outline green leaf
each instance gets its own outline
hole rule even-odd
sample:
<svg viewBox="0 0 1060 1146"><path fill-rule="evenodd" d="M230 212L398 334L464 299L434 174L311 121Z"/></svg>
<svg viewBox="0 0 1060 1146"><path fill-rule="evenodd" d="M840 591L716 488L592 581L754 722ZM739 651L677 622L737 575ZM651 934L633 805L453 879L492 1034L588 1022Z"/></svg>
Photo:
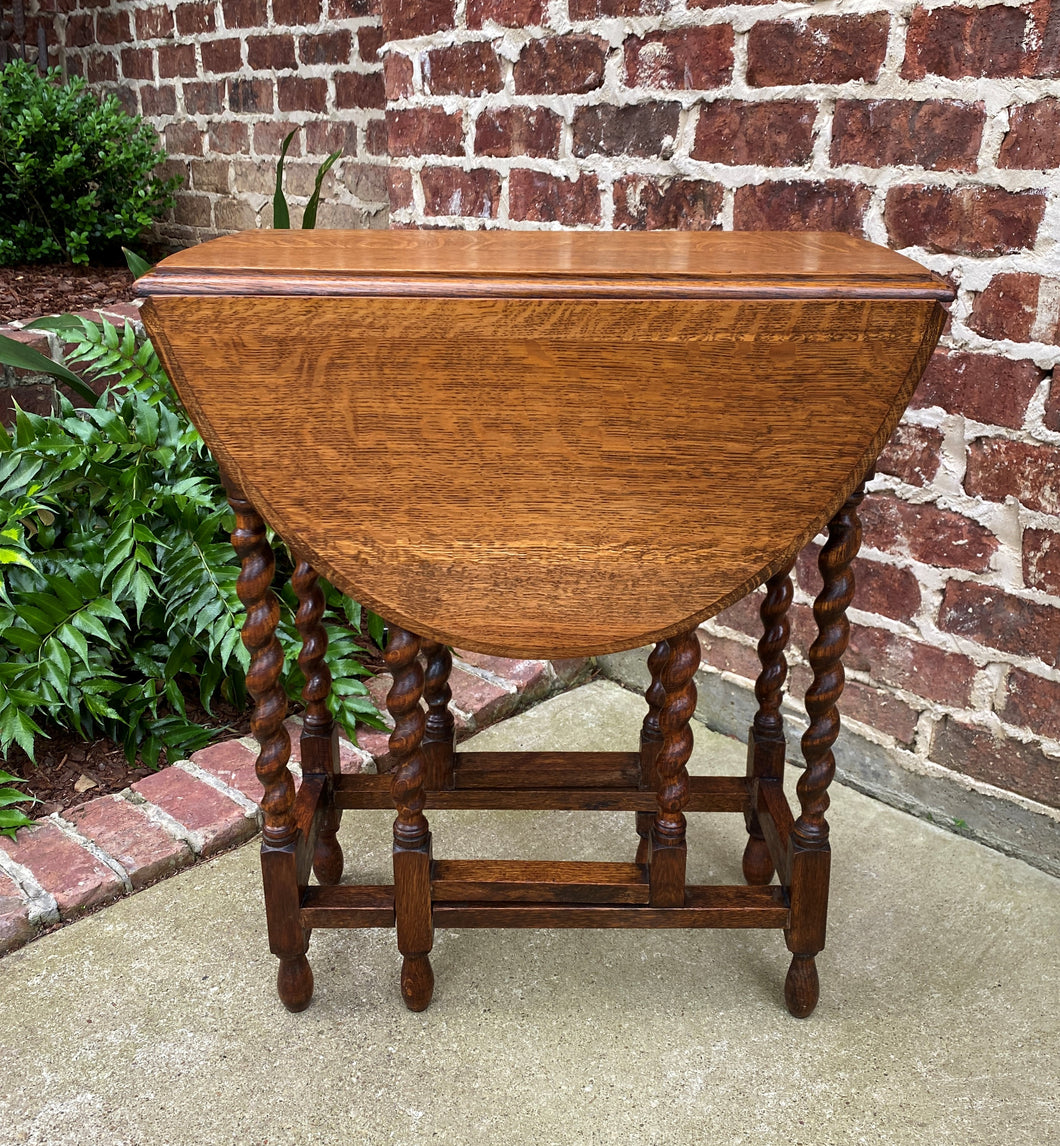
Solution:
<svg viewBox="0 0 1060 1146"><path fill-rule="evenodd" d="M313 191L303 214L302 229L315 229L315 227L321 190L324 177L341 155L341 151L337 150L329 155L319 168L316 175Z"/></svg>
<svg viewBox="0 0 1060 1146"><path fill-rule="evenodd" d="M93 390L79 377L66 367L54 361L32 348L5 335L0 335L0 364L38 373L44 373L62 380L77 394L88 401L95 402L97 397Z"/></svg>
<svg viewBox="0 0 1060 1146"><path fill-rule="evenodd" d="M36 567L23 554L15 550L4 548L0 548L0 565L19 565L33 570Z"/></svg>
<svg viewBox="0 0 1060 1146"><path fill-rule="evenodd" d="M153 270L153 265L149 263L144 259L128 248L123 246L122 249L126 262L135 279L139 279Z"/></svg>
<svg viewBox="0 0 1060 1146"><path fill-rule="evenodd" d="M283 190L283 167L288 149L297 129L293 129L283 140L276 170L276 180L273 201L273 229L290 229L290 217L288 205Z"/></svg>
<svg viewBox="0 0 1060 1146"><path fill-rule="evenodd" d="M58 631L57 636L65 645L73 650L82 660L86 668L91 669L88 644L85 636L70 624L64 624Z"/></svg>

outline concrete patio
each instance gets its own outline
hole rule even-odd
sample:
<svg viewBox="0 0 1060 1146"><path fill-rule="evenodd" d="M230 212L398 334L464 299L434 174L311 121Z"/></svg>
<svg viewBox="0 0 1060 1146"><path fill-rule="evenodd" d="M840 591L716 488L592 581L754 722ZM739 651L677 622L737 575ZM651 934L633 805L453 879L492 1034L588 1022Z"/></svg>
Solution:
<svg viewBox="0 0 1060 1146"><path fill-rule="evenodd" d="M202 864L13 952L0 964L4 985L0 1030L0 1143L129 1146L201 1144L636 1143L932 1144L1046 1146L1060 1118L1060 882L1038 870L836 785L831 813L834 856L829 948L819 957L822 1001L810 1020L796 1021L783 1009L782 986L788 960L781 935L773 932L439 931L433 958L438 987L428 1012L407 1013L396 989L399 960L391 931L317 931L309 948L317 985L313 1005L301 1016L285 1013L274 994L275 961L267 951L255 842ZM636 839L630 814L448 812L432 814L436 856L630 859ZM483 748L626 748L635 744L644 702L615 683L599 681L571 691L482 733L468 744ZM689 818L689 876L698 883L738 882L744 833L741 816ZM347 812L342 828L347 880L389 882L389 814ZM744 747L698 725L694 770L742 773Z"/></svg>

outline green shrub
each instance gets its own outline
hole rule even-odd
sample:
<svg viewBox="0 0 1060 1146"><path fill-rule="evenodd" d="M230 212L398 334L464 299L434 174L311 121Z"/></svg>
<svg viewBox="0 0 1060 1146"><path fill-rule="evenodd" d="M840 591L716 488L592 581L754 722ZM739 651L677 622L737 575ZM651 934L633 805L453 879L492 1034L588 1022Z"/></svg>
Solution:
<svg viewBox="0 0 1060 1146"><path fill-rule="evenodd" d="M115 259L122 245L132 243L172 204L179 177L164 181L151 173L165 157L151 128L140 119L124 113L113 94L97 101L79 78L63 84L57 68L43 76L23 61L15 60L0 71L0 264L67 261L75 263Z"/></svg>
<svg viewBox="0 0 1060 1146"><path fill-rule="evenodd" d="M227 536L232 524L216 465L180 407L150 343L138 344L132 329L69 319L40 321L52 327L77 322L62 333L73 344L66 357L89 375L114 379L92 407L78 411L63 397L59 416L43 417L19 411L12 436L0 430L0 754L16 741L32 756L42 717L89 737L108 735L154 766L162 749L186 755L216 735L188 718L181 682L197 681L200 700L207 713L218 692L236 704L244 700L247 656L240 639L243 611L235 590L239 566ZM353 634L361 624L360 608L322 581L327 602L328 662L334 677L331 711L352 736L356 720L383 727L362 679L368 674ZM293 623L297 603L287 583L293 563L281 543L274 540L281 611L278 635L287 655L286 689L293 698L299 696L303 681L295 659L301 642Z"/></svg>

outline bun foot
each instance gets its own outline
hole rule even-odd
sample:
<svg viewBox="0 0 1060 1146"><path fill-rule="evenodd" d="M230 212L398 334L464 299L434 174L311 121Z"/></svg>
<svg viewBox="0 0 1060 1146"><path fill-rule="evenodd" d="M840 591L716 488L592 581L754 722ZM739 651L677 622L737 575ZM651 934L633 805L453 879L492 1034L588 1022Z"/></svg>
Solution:
<svg viewBox="0 0 1060 1146"><path fill-rule="evenodd" d="M768 885L773 877L775 869L768 847L764 839L749 836L743 856L742 866L745 879L748 884L754 886Z"/></svg>
<svg viewBox="0 0 1060 1146"><path fill-rule="evenodd" d="M405 957L403 961L400 980L403 1000L408 1009L414 1012L424 1011L429 1005L433 996L434 977L429 958L425 955L416 957Z"/></svg>
<svg viewBox="0 0 1060 1146"><path fill-rule="evenodd" d="M814 956L794 955L785 981L785 1000L789 1011L795 1018L807 1018L813 1011L819 999L819 981Z"/></svg>
<svg viewBox="0 0 1060 1146"><path fill-rule="evenodd" d="M281 958L277 976L277 989L282 1003L289 1011L297 1013L306 1009L311 1001L314 987L313 974L307 957L304 954L288 958Z"/></svg>
<svg viewBox="0 0 1060 1146"><path fill-rule="evenodd" d="M320 884L324 886L338 885L343 872L344 862L341 848L333 832L326 836L322 834L318 837L317 843L314 851L313 870Z"/></svg>

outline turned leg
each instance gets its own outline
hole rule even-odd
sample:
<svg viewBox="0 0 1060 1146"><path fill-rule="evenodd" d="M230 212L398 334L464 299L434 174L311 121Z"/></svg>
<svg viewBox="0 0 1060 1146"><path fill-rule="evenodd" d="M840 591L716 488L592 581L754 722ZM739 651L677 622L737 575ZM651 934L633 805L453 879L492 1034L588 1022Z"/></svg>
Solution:
<svg viewBox="0 0 1060 1146"><path fill-rule="evenodd" d="M286 696L280 682L283 666L283 653L275 635L280 606L271 588L276 563L262 520L240 489L226 479L227 496L237 518L231 541L242 564L236 590L247 611L241 637L252 658L245 682L255 705L250 728L260 747L255 770L264 790L261 805L264 821L261 858L270 949L280 960L276 985L282 1002L291 1012L307 1008L313 993L313 975L305 954L310 934L301 926L296 854L298 831L294 823L295 783L289 768L290 742L284 723L287 707Z"/></svg>
<svg viewBox="0 0 1060 1146"><path fill-rule="evenodd" d="M665 907L682 906L685 898L685 881L686 853L684 808L688 800L689 786L686 764L691 754L693 741L689 722L695 710L696 690L693 678L700 662L700 646L695 629L666 641L666 658L660 673L663 698L658 717L662 739L654 760L658 809L653 820L651 839L651 858L649 872L651 905Z"/></svg>
<svg viewBox="0 0 1060 1146"><path fill-rule="evenodd" d="M302 694L306 706L300 744L303 773L322 773L329 778L321 795L321 817L313 859L313 870L322 885L333 885L340 881L343 869L343 855L336 835L341 821L341 811L335 807L333 778L339 774L338 731L327 704L332 678L325 659L329 639L321 621L325 608L325 599L318 583L318 573L306 562L298 559L291 581L298 603L295 623L302 641L298 662L305 678Z"/></svg>
<svg viewBox="0 0 1060 1146"><path fill-rule="evenodd" d="M452 788L453 784L453 761L455 742L455 720L448 707L452 694L448 679L452 669L452 654L444 643L423 640L421 647L426 663L424 682L424 696L427 703L425 730L422 743L426 772L425 784L430 789Z"/></svg>
<svg viewBox="0 0 1060 1146"><path fill-rule="evenodd" d="M666 642L660 642L655 646L647 661L651 682L644 695L649 707L643 722L640 737L640 789L645 790L655 790L657 783L655 773L655 760L663 739L659 724L659 712L666 698L661 679L661 673L667 659L669 650ZM647 864L651 857L651 832L655 817L654 812L636 812L636 829L640 839L634 862Z"/></svg>
<svg viewBox="0 0 1060 1146"><path fill-rule="evenodd" d="M791 562L769 580L766 586L767 591L760 608L763 634L758 644L758 655L761 667L755 687L758 708L748 736L747 772L748 780L763 779L782 781L785 756L785 742L783 720L780 709L788 666L784 654L789 634L788 610L792 599ZM766 885L773 878L775 867L760 826L755 806L756 786L751 784L751 803L745 815L748 837L743 858L743 873L749 885Z"/></svg>
<svg viewBox="0 0 1060 1146"><path fill-rule="evenodd" d="M403 998L409 1010L422 1011L430 1004L435 981L428 956L434 943L430 884L431 838L427 819L423 813L426 764L421 744L426 720L420 705L424 683L424 672L418 660L420 638L392 624L384 656L394 679L387 698L387 708L396 723L388 744L396 763L392 784L392 795L398 813L393 826L393 853L395 909L398 947L403 959L400 982Z"/></svg>
<svg viewBox="0 0 1060 1146"><path fill-rule="evenodd" d="M836 772L832 749L841 727L837 706L845 682L841 658L849 640L849 624L845 614L854 594L854 579L850 567L860 545L861 529L856 511L864 496L864 485L855 490L829 524L828 539L818 558L823 584L813 606L818 635L808 653L814 677L804 700L811 724L801 740L806 767L796 786L801 811L792 832L791 920L785 939L793 957L784 989L789 1011L798 1018L811 1014L818 1000L819 990L815 956L824 947L830 865L829 828L824 815L829 805L828 788Z"/></svg>

